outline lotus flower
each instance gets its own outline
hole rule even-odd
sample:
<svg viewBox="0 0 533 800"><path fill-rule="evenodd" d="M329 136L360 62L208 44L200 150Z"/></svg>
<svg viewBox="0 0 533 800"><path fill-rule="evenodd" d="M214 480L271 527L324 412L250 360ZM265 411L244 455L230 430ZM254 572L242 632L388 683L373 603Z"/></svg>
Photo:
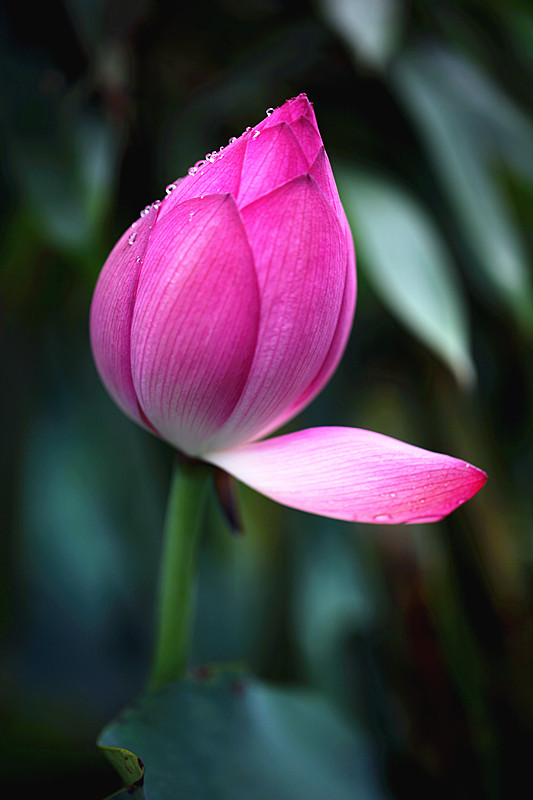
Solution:
<svg viewBox="0 0 533 800"><path fill-rule="evenodd" d="M333 518L384 523L436 521L478 492L487 477L481 470L449 456L433 453L370 431L341 427L312 429L264 439L303 409L328 382L343 353L353 322L356 288L353 241L311 105L303 94L268 112L264 120L191 168L187 176L167 188L166 198L147 207L114 247L99 276L91 308L91 340L95 362L104 385L121 409L132 419L174 446L182 455L207 461L282 504Z"/></svg>

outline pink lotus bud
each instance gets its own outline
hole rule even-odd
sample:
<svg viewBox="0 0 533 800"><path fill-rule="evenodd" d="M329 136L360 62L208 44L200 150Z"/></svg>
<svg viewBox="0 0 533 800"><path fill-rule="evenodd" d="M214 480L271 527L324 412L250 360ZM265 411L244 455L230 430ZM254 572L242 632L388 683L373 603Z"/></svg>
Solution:
<svg viewBox="0 0 533 800"><path fill-rule="evenodd" d="M350 478L350 466L342 480L359 482L352 489L353 503L343 495L341 510L324 474L321 485L306 485L305 466L297 456L303 447L316 482L320 454L309 450L312 436L283 445L284 484L292 482L293 496L272 486L275 475L267 450L285 437L252 444L296 415L326 384L342 356L351 327L355 303L355 261L352 239L311 105L303 93L272 112L260 123L196 164L183 179L169 186L163 200L147 207L114 247L101 272L93 298L90 327L94 359L105 387L126 414L188 455L211 461L245 481L248 459L255 488L289 505L344 519L365 519L375 515L357 508L364 464L357 458L358 470ZM391 513L387 521L408 521L410 516L438 518L478 490L487 476L472 467L468 473L460 466L449 479L445 503ZM331 440L343 451L341 428L325 429L312 441L332 458L325 431L336 431ZM435 456L432 475L439 472L442 459L462 465L450 456ZM389 471L384 479L392 494L397 473ZM417 497L427 503L421 480L415 480ZM384 452L368 462L379 471ZM399 462L405 485L408 456ZM261 462L265 462L265 487L260 483ZM298 467L289 477L292 454ZM433 477L429 494L438 494ZM373 504L367 495L365 509ZM304 502L297 493L309 495Z"/></svg>
<svg viewBox="0 0 533 800"><path fill-rule="evenodd" d="M268 115L264 121L194 167L161 201L145 209L111 252L96 286L91 313L91 336L95 361L105 386L120 407L136 421L145 425L188 455L196 455L248 441L299 412L328 380L343 351L353 319L355 276L353 243L310 103L302 94Z"/></svg>

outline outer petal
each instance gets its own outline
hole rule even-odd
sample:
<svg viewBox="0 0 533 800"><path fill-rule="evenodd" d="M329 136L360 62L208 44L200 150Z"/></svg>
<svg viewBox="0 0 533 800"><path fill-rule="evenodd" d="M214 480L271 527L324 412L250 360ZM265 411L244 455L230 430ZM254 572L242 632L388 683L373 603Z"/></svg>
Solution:
<svg viewBox="0 0 533 800"><path fill-rule="evenodd" d="M291 124L291 128L302 149L305 154L309 165L313 162L316 157L318 152L323 145L321 137L315 125L306 117L301 116L294 120Z"/></svg>
<svg viewBox="0 0 533 800"><path fill-rule="evenodd" d="M273 110L271 114L258 124L254 129L262 129L283 122L290 123L302 116L308 119L314 127L318 130L315 116L312 105L305 94L301 94L288 100L281 106Z"/></svg>
<svg viewBox="0 0 533 800"><path fill-rule="evenodd" d="M354 258L353 245L348 249L351 251L348 268L346 274L346 282L342 305L336 330L330 347L320 369L314 378L296 400L290 405L284 408L281 414L274 419L252 438L263 438L276 430L299 414L316 397L329 381L336 369L344 352L351 330L354 316L356 293L356 276L355 269L350 266Z"/></svg>
<svg viewBox="0 0 533 800"><path fill-rule="evenodd" d="M243 163L249 139L248 135L244 135L213 157L213 161L206 161L196 169L195 173L186 175L176 183L175 187L161 204L160 217L163 217L186 199L217 193L237 195L239 190Z"/></svg>
<svg viewBox="0 0 533 800"><path fill-rule="evenodd" d="M318 129L315 115L312 103L308 99L306 93L300 93L299 95L291 99L285 104L287 107L291 115L291 120L294 121L301 117L304 117L309 120L314 127Z"/></svg>
<svg viewBox="0 0 533 800"><path fill-rule="evenodd" d="M322 366L334 340L344 296L348 255L346 241L336 217L312 178L303 176L287 183L241 211L254 254L261 296L261 319L256 352L246 385L236 408L225 427L205 449L221 449L249 440L296 401L313 381Z"/></svg>
<svg viewBox="0 0 533 800"><path fill-rule="evenodd" d="M205 460L217 465L251 487L282 504L305 511L341 520L388 524L433 522L441 519L474 495L486 481L485 473L463 461L415 447L383 435L360 429L344 428L314 428L204 456Z"/></svg>
<svg viewBox="0 0 533 800"><path fill-rule="evenodd" d="M342 206L330 163L325 149L322 145L317 151L314 159L310 166L309 173L315 180L336 213L346 226L348 227L344 210Z"/></svg>
<svg viewBox="0 0 533 800"><path fill-rule="evenodd" d="M204 439L213 435L231 413L246 381L255 349L259 317L259 298L252 254L240 216L231 195L211 195L186 201L157 222L140 278L132 323L131 345L133 379L139 401L147 417L165 439L189 454L196 454Z"/></svg>
<svg viewBox="0 0 533 800"><path fill-rule="evenodd" d="M293 404L283 409L282 413L252 438L262 438L276 430L294 417L311 402L328 382L335 371L344 352L352 326L355 307L357 285L356 280L355 255L352 235L338 193L329 161L323 147L321 147L310 169L310 174L316 181L337 215L346 237L348 256L345 288L342 306L334 338L320 370L315 377Z"/></svg>
<svg viewBox="0 0 533 800"><path fill-rule="evenodd" d="M131 374L130 341L131 323L138 279L158 210L153 207L146 215L140 218L124 233L111 252L100 274L93 297L90 315L90 336L94 359L102 381L117 404L126 414L140 424L145 424L139 408Z"/></svg>
<svg viewBox="0 0 533 800"><path fill-rule="evenodd" d="M249 194L249 185L247 191L246 203L266 192L283 182L305 171L315 156L321 142L313 109L306 96L302 94L286 102L281 108L277 109L254 128L246 131L233 142L220 149L210 160L202 159L194 168L194 174L188 174L176 181L175 187L162 201L159 215L164 216L185 199L216 193L229 193L236 197L239 193L244 160L250 147L252 159L251 177L255 175L254 160L254 149L263 158L267 148L264 139L256 143L259 147L255 148L255 138L263 129L288 124L295 135L296 146L299 141L305 154L303 167L299 163L303 155L302 151L293 154L294 142L288 146L289 161L283 163L283 152L279 152L270 168L270 187L266 187L265 180L269 175L267 170L254 195ZM278 172L280 177L276 184L273 175ZM286 175L280 174L285 169Z"/></svg>
<svg viewBox="0 0 533 800"><path fill-rule="evenodd" d="M246 205L275 189L282 184L307 172L309 164L290 126L285 122L262 131L254 131L249 137L242 172L242 177L237 198L238 205L241 209Z"/></svg>

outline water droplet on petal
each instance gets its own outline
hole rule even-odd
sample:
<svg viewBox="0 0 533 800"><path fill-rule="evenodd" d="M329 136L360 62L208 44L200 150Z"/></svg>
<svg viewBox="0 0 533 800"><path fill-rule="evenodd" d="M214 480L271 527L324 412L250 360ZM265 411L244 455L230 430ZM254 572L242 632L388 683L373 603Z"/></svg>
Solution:
<svg viewBox="0 0 533 800"><path fill-rule="evenodd" d="M386 513L382 513L373 516L373 520L378 523L382 522L383 523L389 522L392 518L390 514Z"/></svg>
<svg viewBox="0 0 533 800"><path fill-rule="evenodd" d="M167 185L165 190L167 195L168 195L176 188L176 184L174 183L170 183L172 184Z"/></svg>
<svg viewBox="0 0 533 800"><path fill-rule="evenodd" d="M408 519L408 524L427 524L436 522L440 521L442 515L433 515L429 514L425 516L414 516Z"/></svg>
<svg viewBox="0 0 533 800"><path fill-rule="evenodd" d="M266 111L266 115L269 116L274 112L274 108L268 108Z"/></svg>
<svg viewBox="0 0 533 800"><path fill-rule="evenodd" d="M137 237L137 231L133 231L130 235L128 239L128 243L129 245L133 245Z"/></svg>
<svg viewBox="0 0 533 800"><path fill-rule="evenodd" d="M260 131L255 131L252 136L253 139L257 138L260 134Z"/></svg>
<svg viewBox="0 0 533 800"><path fill-rule="evenodd" d="M237 137L233 136L229 139L229 142L227 143L231 144L237 141Z"/></svg>

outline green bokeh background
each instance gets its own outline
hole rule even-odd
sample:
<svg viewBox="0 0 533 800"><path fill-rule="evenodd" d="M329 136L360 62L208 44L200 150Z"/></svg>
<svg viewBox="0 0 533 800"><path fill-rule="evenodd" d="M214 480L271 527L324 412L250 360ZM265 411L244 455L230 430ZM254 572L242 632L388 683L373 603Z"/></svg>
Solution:
<svg viewBox="0 0 533 800"><path fill-rule="evenodd" d="M151 644L154 591L172 452L124 418L105 394L92 365L87 330L91 293L102 263L120 233L188 167L301 90L311 98L356 239L360 296L353 333L340 368L325 391L288 429L320 424L356 424L466 459L488 471L489 481L481 494L440 524L408 527L365 526L325 520L279 507L243 488L241 498L247 534L234 538L212 504L200 558L193 662L244 661L266 682L315 688L349 714L371 756L381 798L510 798L528 778L533 734L532 450L531 443L533 303L531 285L533 186L533 10L525 1L326 0L313 3L276 0L224 0L192 3L113 0L55 0L31 8L15 3L0 10L0 132L2 145L0 246L2 387L0 417L2 429L1 778L6 794L52 790L56 797L103 798L121 785L94 743L99 731L144 685Z"/></svg>

